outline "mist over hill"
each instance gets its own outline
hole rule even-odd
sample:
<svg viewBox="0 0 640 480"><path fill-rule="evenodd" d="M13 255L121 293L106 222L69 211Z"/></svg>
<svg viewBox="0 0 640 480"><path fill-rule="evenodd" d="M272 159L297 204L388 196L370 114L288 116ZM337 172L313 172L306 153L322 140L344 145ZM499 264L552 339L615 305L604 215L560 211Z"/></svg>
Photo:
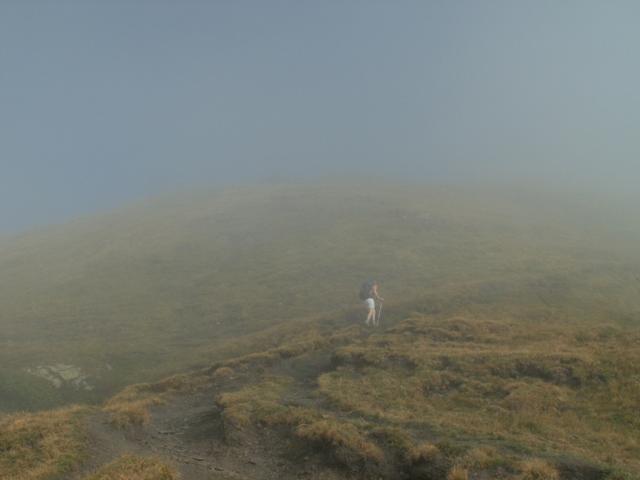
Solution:
<svg viewBox="0 0 640 480"><path fill-rule="evenodd" d="M357 290L363 279L378 278L388 299L402 303L446 287L492 281L522 283L543 294L540 302L568 302L584 308L598 304L611 311L611 320L636 321L640 309L638 256L633 254L636 237L627 221L615 219L616 211L594 201L551 192L465 187L341 183L251 187L189 192L151 200L105 214L4 239L0 243L0 381L0 410L39 408L80 400L96 401L126 384L148 380L225 357L225 342L259 332L278 324L358 307Z"/></svg>
<svg viewBox="0 0 640 480"><path fill-rule="evenodd" d="M640 122L639 1L343 2L107 2L0 2L0 480L640 480L640 188ZM365 280L379 283L381 297L359 299Z"/></svg>

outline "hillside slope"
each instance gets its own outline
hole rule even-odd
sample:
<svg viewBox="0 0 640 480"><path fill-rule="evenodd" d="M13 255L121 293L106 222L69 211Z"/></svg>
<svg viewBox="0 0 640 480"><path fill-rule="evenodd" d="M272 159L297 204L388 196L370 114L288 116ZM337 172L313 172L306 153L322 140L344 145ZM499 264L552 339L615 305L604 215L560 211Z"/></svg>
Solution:
<svg viewBox="0 0 640 480"><path fill-rule="evenodd" d="M544 306L553 301L580 308L596 305L618 322L636 321L638 309L638 258L629 253L635 238L610 232L595 215L563 198L475 189L368 185L311 185L260 187L196 193L152 201L101 216L0 241L0 410L40 408L81 400L96 401L130 383L156 379L173 372L258 349L252 335L285 322L306 319L353 305L361 279L375 277L382 281L386 297L401 301L450 286L518 282L528 283L527 302ZM77 368L76 383L62 381Z"/></svg>
<svg viewBox="0 0 640 480"><path fill-rule="evenodd" d="M0 479L47 480L58 475L77 480L139 478L148 480L311 479L390 479L461 480L491 478L510 480L632 480L640 477L640 427L636 413L640 395L640 327L608 319L609 311L592 304L584 308L563 306L563 296L549 295L545 304L525 301L541 294L528 282L491 282L448 288L408 302L390 303L381 328L371 330L353 322L357 311L335 312L314 320L294 321L255 335L257 344L273 346L157 382L130 386L106 402L103 407L66 410L48 414L17 415L0 420ZM52 426L63 421L66 429Z"/></svg>

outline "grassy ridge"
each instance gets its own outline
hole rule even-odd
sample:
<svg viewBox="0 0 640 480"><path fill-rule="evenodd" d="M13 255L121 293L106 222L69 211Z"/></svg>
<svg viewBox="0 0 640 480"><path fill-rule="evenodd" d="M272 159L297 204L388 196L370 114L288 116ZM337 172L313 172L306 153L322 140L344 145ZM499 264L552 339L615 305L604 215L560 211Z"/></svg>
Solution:
<svg viewBox="0 0 640 480"><path fill-rule="evenodd" d="M216 403L223 409L228 432L268 426L290 428L290 434L333 455L333 460L346 467L392 478L402 472L410 478L471 478L484 475L506 478L632 478L640 474L640 431L636 413L640 395L638 350L640 335L639 327L602 323L601 312L551 309L548 318L563 318L561 322L543 321L537 316L514 319L503 304L442 302L438 313L427 314L417 301L413 313L385 329L364 337L350 327L340 333L340 344L316 342L316 349L332 352L331 368L303 381L280 370L266 368L263 378L219 396ZM273 365L272 356L252 357L252 361ZM236 367L234 375L242 375L243 369ZM253 363L246 371L256 371Z"/></svg>
<svg viewBox="0 0 640 480"><path fill-rule="evenodd" d="M79 400L98 400L127 384L157 378L195 364L203 364L241 353L226 345L229 338L245 338L247 348L253 335L280 323L352 306L359 282L368 276L382 279L387 297L407 301L427 292L483 283L487 299L511 281L529 286L512 293L527 296L515 302L514 311L564 304L582 311L594 307L619 322L636 322L638 309L638 259L628 253L635 238L611 233L592 213L560 198L524 197L508 192L492 192L470 189L385 186L324 186L262 187L198 193L145 203L106 215L32 233L0 242L0 377L11 380L0 384L1 409L37 408ZM23 372L27 366L68 362L83 367L98 388L94 391L54 390Z"/></svg>
<svg viewBox="0 0 640 480"><path fill-rule="evenodd" d="M276 436L290 437L305 456L334 472L329 478L411 478L468 480L474 478L632 480L640 475L640 430L636 413L640 395L639 327L627 319L609 318L611 309L595 301L581 306L566 303L566 292L547 296L541 305L534 300L540 295L528 280L517 282L480 282L441 289L411 301L392 303L382 329L373 330L349 323L349 311L284 323L236 341L234 349L251 353L219 362L195 372L170 377L158 382L130 386L109 400L103 407L115 428L142 428L153 421L155 405L169 405L183 394L190 397L201 388L218 392L205 400L220 411L226 443L264 443L263 435L274 443ZM41 459L39 445L30 441L48 415L7 417L20 422L32 436L10 434L0 451L0 461L15 462L16 458ZM108 478L140 472L152 478L173 478L162 460L121 459L99 471ZM76 454L81 445L67 444L65 455ZM40 463L35 462L24 471L39 473ZM191 414L181 409L181 417Z"/></svg>

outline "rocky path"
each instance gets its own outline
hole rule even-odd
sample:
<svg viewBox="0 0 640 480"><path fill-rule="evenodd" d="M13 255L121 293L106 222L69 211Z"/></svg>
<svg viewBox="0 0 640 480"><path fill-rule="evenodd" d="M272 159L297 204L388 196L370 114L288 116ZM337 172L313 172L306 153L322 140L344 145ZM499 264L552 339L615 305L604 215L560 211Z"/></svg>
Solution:
<svg viewBox="0 0 640 480"><path fill-rule="evenodd" d="M148 425L121 430L110 425L108 414L98 410L89 415L87 421L89 451L87 462L68 480L81 480L87 475L124 454L158 457L178 470L183 480L236 480L240 479L271 480L317 479L334 480L349 478L348 474L335 471L321 452L313 453L307 445L303 447L283 428L262 428L258 425L240 432L234 431L231 441L225 434L222 413L214 400L222 392L239 390L245 385L260 381L265 372L261 367L254 370L250 368L239 377L222 385L213 381L196 392L175 394L163 404L150 408L151 419ZM267 367L269 374L288 377L294 380L282 400L284 404L323 410L327 407L316 391L318 376L334 368L331 363L331 347L281 360ZM355 337L356 342L366 338L369 331Z"/></svg>
<svg viewBox="0 0 640 480"><path fill-rule="evenodd" d="M249 478L259 478L263 479L280 478L265 471L256 472L258 462L250 457L251 449L231 447L224 443L220 414L214 402L215 391L210 389L190 396L176 396L166 404L153 409L151 422L147 426L124 430L119 430L110 425L106 414L99 412L90 416L87 423L90 448L88 458L82 469L73 476L73 480L79 480L91 472L125 454L159 457L177 469L181 474L183 480L233 480Z"/></svg>
<svg viewBox="0 0 640 480"><path fill-rule="evenodd" d="M220 410L215 403L215 398L221 391L213 385L192 394L181 394L171 397L167 403L151 408L152 419L148 425L127 430L119 430L109 424L107 414L98 411L88 418L89 458L81 470L73 476L72 480L80 480L86 475L126 453L138 455L159 457L177 469L184 480L236 480L240 479L277 480L309 479L316 478L330 479L346 478L330 473L320 458L309 457L309 452L300 448L290 436L277 429L250 429L231 441L225 440L223 423ZM319 402L312 392L313 380L309 380L308 373L316 373L328 367L329 356L317 355L303 361L293 360L282 362L276 369L279 375L293 370L299 373L299 380L290 393L289 402L309 406Z"/></svg>

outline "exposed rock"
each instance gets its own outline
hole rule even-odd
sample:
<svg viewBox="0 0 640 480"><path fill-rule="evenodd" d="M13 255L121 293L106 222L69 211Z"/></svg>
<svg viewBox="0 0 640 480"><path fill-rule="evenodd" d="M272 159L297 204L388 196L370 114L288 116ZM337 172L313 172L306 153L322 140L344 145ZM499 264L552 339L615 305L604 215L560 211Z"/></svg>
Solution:
<svg viewBox="0 0 640 480"><path fill-rule="evenodd" d="M78 390L83 390L90 391L95 388L88 382L88 375L84 374L81 368L73 365L63 364L56 364L52 365L38 366L32 368L25 369L28 373L44 379L51 383L56 388L60 388L64 386L70 386Z"/></svg>

